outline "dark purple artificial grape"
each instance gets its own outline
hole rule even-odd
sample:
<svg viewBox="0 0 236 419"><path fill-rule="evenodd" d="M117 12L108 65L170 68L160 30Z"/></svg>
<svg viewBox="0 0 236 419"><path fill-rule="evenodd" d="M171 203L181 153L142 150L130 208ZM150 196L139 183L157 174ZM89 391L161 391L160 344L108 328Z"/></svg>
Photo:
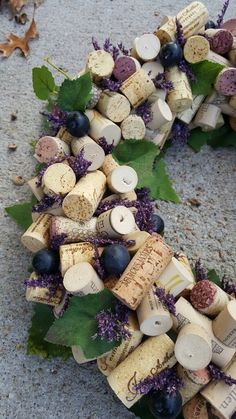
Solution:
<svg viewBox="0 0 236 419"><path fill-rule="evenodd" d="M75 111L77 112L72 112L68 115L66 123L66 127L68 131L71 135L79 138L85 136L88 132L90 127L90 123L88 118L84 113L80 111Z"/></svg>

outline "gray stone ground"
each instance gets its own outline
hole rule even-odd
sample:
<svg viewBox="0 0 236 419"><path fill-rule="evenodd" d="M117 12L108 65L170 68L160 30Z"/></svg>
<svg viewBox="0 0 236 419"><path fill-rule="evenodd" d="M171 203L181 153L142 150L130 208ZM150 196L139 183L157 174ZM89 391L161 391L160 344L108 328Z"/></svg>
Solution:
<svg viewBox="0 0 236 419"><path fill-rule="evenodd" d="M0 168L1 178L0 192L1 204L1 279L0 284L1 340L0 345L1 363L0 398L1 402L0 417L12 419L40 418L79 419L130 418L134 416L126 410L111 392L104 377L98 372L95 366L78 366L72 359L65 363L60 360L41 360L34 356L26 356L26 337L31 315L31 305L25 301L23 280L26 276L31 254L21 247L19 240L21 230L4 214L3 207L12 203L26 200L30 194L26 186L20 187L13 186L10 179L12 175L19 174L29 179L33 172L34 165L29 144L30 140L37 137L40 131L40 102L34 98L31 83L31 68L41 64L44 57L51 56L54 62L70 70L72 74L82 68L87 53L90 49L91 36L95 35L100 41L109 35L116 42L123 40L129 47L133 38L143 32L152 30L156 27L159 18L153 14L158 11L162 15L175 13L188 2L183 0L175 2L159 0L155 2L151 0L91 0L87 1L75 0L45 0L36 13L36 19L40 35L39 40L31 41L31 53L25 61L17 50L8 60L0 59L0 89L1 105L0 114L1 164ZM168 151L166 158L169 172L182 199L181 205L159 202L160 214L166 219L166 238L177 249L184 249L192 260L201 257L203 263L210 268L215 267L222 274L235 275L235 185L236 179L235 152L231 149L219 149L215 151L205 146L199 154L194 154L188 147L180 149L172 148ZM5 33L12 31L19 34L24 32L25 28L16 25L13 21L9 21L9 15L6 10L0 15L0 40L3 41ZM210 8L212 17L215 17L222 4L220 0L207 0L206 4ZM197 198L202 205L198 208L189 206L184 202L189 198ZM17 151L9 153L7 145L14 141L18 146ZM10 113L18 111L16 122L10 122ZM232 2L231 12L227 16L232 16L234 7ZM32 14L32 8L28 7L28 15Z"/></svg>

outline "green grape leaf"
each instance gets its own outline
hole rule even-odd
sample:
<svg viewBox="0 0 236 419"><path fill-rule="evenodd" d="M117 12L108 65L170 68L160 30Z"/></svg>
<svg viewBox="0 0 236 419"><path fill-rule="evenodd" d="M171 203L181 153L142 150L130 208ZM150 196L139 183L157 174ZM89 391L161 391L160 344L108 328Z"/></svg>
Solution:
<svg viewBox="0 0 236 419"><path fill-rule="evenodd" d="M225 68L223 65L206 60L203 61L198 63L192 64L190 64L192 70L196 77L197 81L191 83L191 87L193 95L208 95L212 92L216 78L220 71L224 69Z"/></svg>
<svg viewBox="0 0 236 419"><path fill-rule="evenodd" d="M95 317L100 311L114 308L115 302L117 301L113 295L109 290L105 289L97 294L90 294L81 297L73 296L70 300L68 308L62 317L54 322L47 333L45 338L48 342L68 346L80 346L83 351L86 358L90 359L95 358L108 352L121 343L120 341L110 342L97 338L93 338L97 331L97 322Z"/></svg>
<svg viewBox="0 0 236 419"><path fill-rule="evenodd" d="M36 67L32 69L32 74L33 88L36 95L39 99L44 100L48 100L51 96L51 95L55 90L56 88L53 76L52 74L46 66L41 66L43 67Z"/></svg>
<svg viewBox="0 0 236 419"><path fill-rule="evenodd" d="M56 357L60 357L66 360L72 356L71 349L67 347L54 344L47 342L44 339L45 335L52 324L54 320L54 316L52 312L48 306L43 304L34 304L34 312L31 323L31 326L28 331L27 350L27 354L33 355L37 355L43 358Z"/></svg>
<svg viewBox="0 0 236 419"><path fill-rule="evenodd" d="M208 279L213 282L220 287L221 283L221 280L217 273L214 269L210 270L209 269L207 276Z"/></svg>
<svg viewBox="0 0 236 419"><path fill-rule="evenodd" d="M231 146L236 147L236 133L231 128L227 122L223 127L212 131L207 132L203 132L200 128L196 128L192 130L190 136L188 140L188 144L192 147L194 151L199 152L202 146L206 144L214 148L221 147L226 147Z"/></svg>
<svg viewBox="0 0 236 419"><path fill-rule="evenodd" d="M160 152L158 147L152 143L146 140L127 140L122 143L118 144L113 151L113 157L120 165L128 165L137 171L138 179L138 188L145 187L149 188L152 198L156 199L160 199L177 203L181 201L180 200L173 188L169 177L166 172L165 163L163 159L157 159L157 156Z"/></svg>
<svg viewBox="0 0 236 419"><path fill-rule="evenodd" d="M61 110L70 112L71 111L85 111L86 106L91 97L92 82L90 73L89 72L78 78L73 80L65 79L62 84L59 91L58 100L58 104Z"/></svg>
<svg viewBox="0 0 236 419"><path fill-rule="evenodd" d="M32 200L31 202L27 202L13 205L5 208L6 213L22 228L25 230L32 224L32 218L31 214L33 202L32 204Z"/></svg>

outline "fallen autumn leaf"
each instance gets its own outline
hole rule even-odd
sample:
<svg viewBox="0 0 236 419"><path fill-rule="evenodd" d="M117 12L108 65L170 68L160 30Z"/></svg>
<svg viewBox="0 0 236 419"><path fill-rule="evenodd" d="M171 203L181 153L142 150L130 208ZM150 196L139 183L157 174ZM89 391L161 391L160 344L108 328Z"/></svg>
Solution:
<svg viewBox="0 0 236 419"><path fill-rule="evenodd" d="M2 51L2 56L6 58L10 56L15 49L18 48L21 50L25 57L28 55L29 51L29 43L30 39L35 39L38 35L36 24L34 18L33 18L31 23L28 29L23 37L19 37L12 33L6 37L8 41L8 42L0 44L0 51Z"/></svg>

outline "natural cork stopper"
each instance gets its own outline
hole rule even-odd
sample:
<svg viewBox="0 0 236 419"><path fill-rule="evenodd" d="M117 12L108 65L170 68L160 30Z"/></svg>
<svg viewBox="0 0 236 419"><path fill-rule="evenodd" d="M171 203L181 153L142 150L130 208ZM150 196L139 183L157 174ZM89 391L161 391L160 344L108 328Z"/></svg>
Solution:
<svg viewBox="0 0 236 419"><path fill-rule="evenodd" d="M112 293L127 306L135 311L138 306L150 287L163 271L170 261L173 253L170 247L166 245L160 236L156 235L151 237L145 241L143 245L135 255L122 275L116 286L112 289Z"/></svg>
<svg viewBox="0 0 236 419"><path fill-rule="evenodd" d="M42 188L41 186L37 186L38 178L37 176L27 182L27 183L31 190L34 195L37 199L39 201L44 197L44 193Z"/></svg>
<svg viewBox="0 0 236 419"><path fill-rule="evenodd" d="M103 50L96 50L91 52L88 56L87 64L87 68L91 73L93 77L94 80L97 81L105 77L110 77L112 73L115 64L111 54Z"/></svg>
<svg viewBox="0 0 236 419"><path fill-rule="evenodd" d="M47 214L41 214L36 221L32 224L31 225L22 236L21 239L22 244L29 250L32 252L36 252L44 248L48 247L49 235L49 229L51 217L51 215Z"/></svg>
<svg viewBox="0 0 236 419"><path fill-rule="evenodd" d="M46 287L32 286L31 288L30 284L28 284L26 290L26 300L28 301L45 304L54 307L58 306L61 302L63 298L63 294L64 294L61 288L57 288L53 294L54 295L50 295L49 289ZM37 273L33 271L30 277L30 280L34 281L35 280L39 277Z"/></svg>
<svg viewBox="0 0 236 419"><path fill-rule="evenodd" d="M66 217L60 216L55 216L51 218L50 229L50 239L56 236L65 235L65 239L64 243L70 243L84 241L89 237L97 237L97 228L96 230L97 218L93 216L89 221L81 222L74 221Z"/></svg>
<svg viewBox="0 0 236 419"><path fill-rule="evenodd" d="M179 364L178 363L177 370L178 376L182 379L183 383L183 387L180 388L180 393L182 397L183 402L183 406L186 403L196 395L204 386L210 382L210 375L208 369L206 368L195 371L190 370L183 367Z"/></svg>
<svg viewBox="0 0 236 419"><path fill-rule="evenodd" d="M183 49L184 57L189 63L197 63L206 60L209 52L210 50L210 46L209 42L205 37L198 35L194 35L187 39Z"/></svg>
<svg viewBox="0 0 236 419"><path fill-rule="evenodd" d="M112 144L115 146L118 144L121 138L121 131L120 127L110 120L102 115L98 112L95 110L86 110L86 112L85 112L88 117L90 121L90 125L89 134L95 141L98 141L101 137L105 137L106 140L108 144Z"/></svg>
<svg viewBox="0 0 236 419"><path fill-rule="evenodd" d="M213 331L216 337L223 343L231 348L232 348L236 349L236 300L231 300L225 307L214 320L213 323Z"/></svg>
<svg viewBox="0 0 236 419"><path fill-rule="evenodd" d="M115 168L119 167L119 165L115 160L112 155L113 154L110 154L106 155L104 162L101 169L103 173L104 173L106 177L108 176L110 172L112 172Z"/></svg>
<svg viewBox="0 0 236 419"><path fill-rule="evenodd" d="M211 281L204 280L198 282L191 291L190 298L192 304L196 309L202 313L213 316L217 315L226 307L229 300L228 295L219 287Z"/></svg>
<svg viewBox="0 0 236 419"><path fill-rule="evenodd" d="M136 187L138 183L138 177L136 172L132 167L124 165L123 165L116 168L109 173L107 177L107 184L109 188L112 192L120 194L121 193L127 193L133 191Z"/></svg>
<svg viewBox="0 0 236 419"><path fill-rule="evenodd" d="M35 153L34 155L37 160L41 163L47 163L52 159L59 157L63 157L66 155L70 155L70 149L68 145L66 142L61 140L60 138L48 136L44 136L39 139L36 145L35 149Z"/></svg>
<svg viewBox="0 0 236 419"><path fill-rule="evenodd" d="M195 126L201 127L202 129L207 130L214 130L216 127L217 122L219 117L221 113L221 109L217 106L212 104L204 103L200 106L200 107L195 117L194 122Z"/></svg>
<svg viewBox="0 0 236 419"><path fill-rule="evenodd" d="M78 263L83 262L93 263L95 254L95 249L93 245L87 242L82 242L84 243L78 243L62 245L59 250L60 256L60 267L61 273L63 277L68 269L72 266Z"/></svg>
<svg viewBox="0 0 236 419"><path fill-rule="evenodd" d="M97 221L97 229L100 234L107 237L112 238L118 238L123 235L128 234L135 230L135 219L133 214L131 210L121 205L119 205L114 208L100 214Z"/></svg>
<svg viewBox="0 0 236 419"><path fill-rule="evenodd" d="M174 342L165 334L159 336L150 338L140 345L122 362L111 372L107 379L109 384L117 396L128 409L139 400L142 396L135 388L134 386L149 375L159 374L163 369L171 367L175 365L176 361L174 354Z"/></svg>
<svg viewBox="0 0 236 419"><path fill-rule="evenodd" d="M192 106L193 100L191 88L187 77L185 73L184 73L176 67L172 67L166 71L166 80L173 82L173 89L168 93L167 98L167 103L170 107L171 111L175 113L182 112Z"/></svg>
<svg viewBox="0 0 236 419"><path fill-rule="evenodd" d="M50 196L59 195L63 196L70 192L74 187L76 183L76 177L74 172L71 167L67 164L63 163L55 163L48 167L45 172L42 179L42 186L45 194Z"/></svg>
<svg viewBox="0 0 236 419"><path fill-rule="evenodd" d="M136 108L143 102L153 93L154 93L156 89L152 79L148 76L144 70L140 69L140 70L136 72L125 81L121 86L120 90L128 99L133 107Z"/></svg>
<svg viewBox="0 0 236 419"><path fill-rule="evenodd" d="M75 295L82 296L90 294L98 293L99 291L103 290L104 286L102 281L97 274L95 270L90 263L86 262L80 262L70 267L66 272L63 279L63 284L67 292Z"/></svg>
<svg viewBox="0 0 236 419"><path fill-rule="evenodd" d="M139 37L135 38L134 43L134 48L137 55L142 61L147 61L154 60L157 56L159 54L160 48L160 42L158 38L153 34L149 33L145 33L147 34L144 34Z"/></svg>
<svg viewBox="0 0 236 419"><path fill-rule="evenodd" d="M84 158L89 162L90 162L90 166L87 169L88 173L95 170L100 169L103 163L105 158L105 154L103 148L99 145L91 138L88 136L84 136L84 137L73 139L71 143L71 148L74 155L75 156L76 156L83 151Z"/></svg>
<svg viewBox="0 0 236 419"><path fill-rule="evenodd" d="M99 112L115 123L119 123L123 121L130 113L131 108L128 99L123 95L119 93L115 92L107 92L107 91L102 93L98 103L97 106Z"/></svg>
<svg viewBox="0 0 236 419"><path fill-rule="evenodd" d="M121 128L122 136L124 139L128 139L132 138L133 139L140 140L144 138L145 137L146 129L145 124L143 120L140 116L131 114L121 123Z"/></svg>

